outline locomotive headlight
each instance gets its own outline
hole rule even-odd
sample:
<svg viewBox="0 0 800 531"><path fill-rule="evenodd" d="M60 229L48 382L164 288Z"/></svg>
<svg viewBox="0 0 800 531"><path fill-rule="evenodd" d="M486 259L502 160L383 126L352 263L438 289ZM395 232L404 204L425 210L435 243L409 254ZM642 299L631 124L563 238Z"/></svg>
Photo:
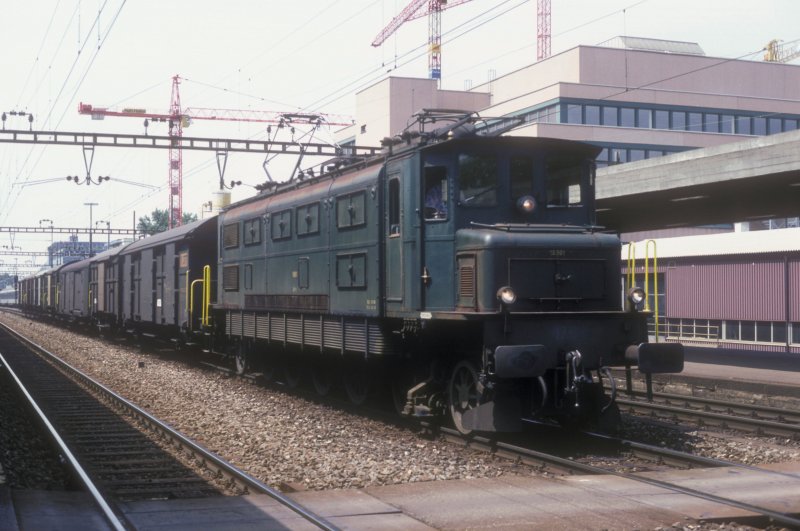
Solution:
<svg viewBox="0 0 800 531"><path fill-rule="evenodd" d="M513 304L516 300L516 295L512 288L508 286L504 286L498 290L496 295L499 301L505 305L509 305Z"/></svg>
<svg viewBox="0 0 800 531"><path fill-rule="evenodd" d="M642 303L645 299L646 295L643 289L639 287L632 287L628 292L628 298L631 303L636 306Z"/></svg>
<svg viewBox="0 0 800 531"><path fill-rule="evenodd" d="M529 214L535 210L536 206L536 202L534 198L529 195L520 197L517 201L517 207L522 213Z"/></svg>

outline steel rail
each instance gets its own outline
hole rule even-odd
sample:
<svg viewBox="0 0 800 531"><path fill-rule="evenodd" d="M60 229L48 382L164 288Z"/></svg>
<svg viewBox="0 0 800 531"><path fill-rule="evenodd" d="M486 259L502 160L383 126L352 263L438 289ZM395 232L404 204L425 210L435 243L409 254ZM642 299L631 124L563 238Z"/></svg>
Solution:
<svg viewBox="0 0 800 531"><path fill-rule="evenodd" d="M622 408L630 411L648 414L655 414L662 413L666 417L687 421L701 421L705 425L734 429L754 433L785 437L800 438L800 424L790 424L747 417L686 408L677 406L672 406L622 398L617 396L617 404Z"/></svg>
<svg viewBox="0 0 800 531"><path fill-rule="evenodd" d="M36 413L39 423L43 425L58 450L65 459L73 473L83 485L112 528L118 531L125 531L126 527L97 487L83 468L47 417L0 352L0 368L4 367L14 381L16 385L25 398L32 410ZM16 333L14 337L20 337Z"/></svg>
<svg viewBox="0 0 800 531"><path fill-rule="evenodd" d="M465 437L456 430L443 427L438 427L426 421L419 424L429 430L446 435L450 438L454 438L467 447L487 449L502 455L523 458L528 464L537 463L543 468L551 468L566 471L570 473L577 472L589 475L612 475L646 484L712 502L733 507L747 511L769 518L773 522L800 529L800 518L798 518L763 507L701 491L665 481L629 473L598 467L492 439L482 436L475 436ZM692 456L698 460L702 461L706 458Z"/></svg>
<svg viewBox="0 0 800 531"><path fill-rule="evenodd" d="M655 400L669 404L681 403L687 408L695 407L710 411L747 416L763 420L770 420L789 423L800 423L800 411L793 411L776 407L742 403L702 397L691 396L671 393L656 392L652 394ZM634 391L633 396L638 399L646 397L646 393L639 391Z"/></svg>
<svg viewBox="0 0 800 531"><path fill-rule="evenodd" d="M191 440L118 394L24 336L7 325L0 323L1 327L47 358L63 370L132 415L155 431L167 437L173 444L189 450L200 459L207 468L225 475L250 492L264 494L269 496L319 528L328 531L338 531L339 528L283 494L230 464L214 453Z"/></svg>

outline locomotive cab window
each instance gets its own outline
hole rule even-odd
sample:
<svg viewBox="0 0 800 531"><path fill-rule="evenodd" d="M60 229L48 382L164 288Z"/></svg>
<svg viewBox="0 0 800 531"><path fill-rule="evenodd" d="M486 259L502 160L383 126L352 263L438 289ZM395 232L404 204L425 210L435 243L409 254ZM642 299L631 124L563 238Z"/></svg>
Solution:
<svg viewBox="0 0 800 531"><path fill-rule="evenodd" d="M510 173L511 199L515 202L523 196L532 195L533 191L533 159L526 157L512 157L510 160Z"/></svg>
<svg viewBox="0 0 800 531"><path fill-rule="evenodd" d="M424 201L424 216L426 220L445 220L448 216L448 196L447 173L446 168L442 166L430 166L424 168L424 188L425 192Z"/></svg>
<svg viewBox="0 0 800 531"><path fill-rule="evenodd" d="M401 231L400 228L400 183L398 178L394 177L389 180L389 193L388 218L389 236L394 237L399 236Z"/></svg>
<svg viewBox="0 0 800 531"><path fill-rule="evenodd" d="M574 159L569 159L557 157L553 157L547 160L547 207L563 207L578 206L582 204L582 184L583 166L581 162L576 163Z"/></svg>
<svg viewBox="0 0 800 531"><path fill-rule="evenodd" d="M497 205L498 167L496 158L492 156L473 155L461 154L459 158L459 201L461 205L469 207L491 207Z"/></svg>

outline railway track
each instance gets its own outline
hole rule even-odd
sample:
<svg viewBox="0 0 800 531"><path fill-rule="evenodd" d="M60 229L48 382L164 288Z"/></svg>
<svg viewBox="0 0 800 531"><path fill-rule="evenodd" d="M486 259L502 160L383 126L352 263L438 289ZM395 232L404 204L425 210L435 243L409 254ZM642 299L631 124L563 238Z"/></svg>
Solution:
<svg viewBox="0 0 800 531"><path fill-rule="evenodd" d="M321 529L336 529L332 525L282 494L236 468L182 435L149 414L4 325L0 325L0 362L19 384L59 445L75 476L79 477L115 529L127 528L124 517L116 505L120 502L132 500L219 496L223 490L268 495Z"/></svg>
<svg viewBox="0 0 800 531"><path fill-rule="evenodd" d="M800 517L726 497L647 476L618 470L610 467L603 467L513 444L494 438L479 436L465 437L453 429L422 423L431 432L439 433L455 444L492 453L498 456L516 460L540 471L560 475L582 474L587 475L612 475L694 497L748 511L757 515L769 523L800 529ZM783 474L750 466L717 459L713 459L591 432L581 432L579 436L585 438L586 444L619 446L619 450L665 464L681 468L703 467L707 468L730 467L745 469L764 474ZM800 481L796 475L791 478Z"/></svg>
<svg viewBox="0 0 800 531"><path fill-rule="evenodd" d="M800 439L800 412L771 407L666 393L653 393L653 402L648 402L644 393L634 392L632 396L617 396L617 403L623 412L633 413L659 419L694 423L699 425L727 429L731 429L755 434Z"/></svg>

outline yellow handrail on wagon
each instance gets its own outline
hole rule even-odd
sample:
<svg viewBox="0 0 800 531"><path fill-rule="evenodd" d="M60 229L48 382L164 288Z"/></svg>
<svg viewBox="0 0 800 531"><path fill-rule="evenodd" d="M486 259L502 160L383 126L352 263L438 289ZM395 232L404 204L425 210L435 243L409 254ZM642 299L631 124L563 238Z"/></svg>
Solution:
<svg viewBox="0 0 800 531"><path fill-rule="evenodd" d="M190 331L192 328L192 318L194 310L194 294L195 284L200 283L203 285L201 315L201 326L209 326L210 322L211 275L210 270L210 265L205 265L203 271L203 278L192 281L189 290L189 310L188 308L189 316L188 320ZM188 282L188 272L187 270L187 284Z"/></svg>
<svg viewBox="0 0 800 531"><path fill-rule="evenodd" d="M655 341L659 342L659 316L658 293L658 278L657 255L657 245L654 239L646 240L644 273L645 277L645 294L646 294L644 311L650 311L649 298L649 267L650 247L652 243L653 256L654 307L655 335Z"/></svg>
<svg viewBox="0 0 800 531"><path fill-rule="evenodd" d="M205 265L203 271L203 277L204 281L203 286L203 293L204 297L203 302L203 322L204 326L209 326L210 322L211 287L211 269L209 265Z"/></svg>

